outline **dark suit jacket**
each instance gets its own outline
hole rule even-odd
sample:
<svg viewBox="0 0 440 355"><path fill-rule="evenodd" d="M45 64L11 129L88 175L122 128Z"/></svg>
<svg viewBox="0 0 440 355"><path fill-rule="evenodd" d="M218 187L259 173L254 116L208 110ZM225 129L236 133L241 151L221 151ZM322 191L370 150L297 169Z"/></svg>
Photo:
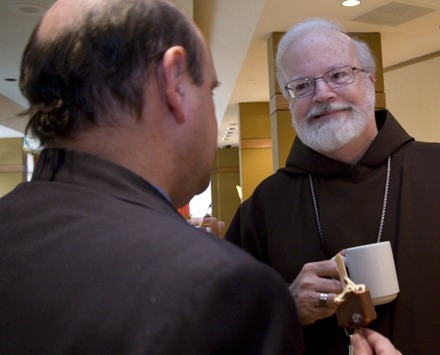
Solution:
<svg viewBox="0 0 440 355"><path fill-rule="evenodd" d="M293 302L282 279L270 269L229 243L189 225L154 187L138 176L112 163L86 154L61 150L44 150L31 182L22 184L0 201L0 354L65 353L121 354L128 353L165 354L283 354L299 352L302 345Z"/></svg>

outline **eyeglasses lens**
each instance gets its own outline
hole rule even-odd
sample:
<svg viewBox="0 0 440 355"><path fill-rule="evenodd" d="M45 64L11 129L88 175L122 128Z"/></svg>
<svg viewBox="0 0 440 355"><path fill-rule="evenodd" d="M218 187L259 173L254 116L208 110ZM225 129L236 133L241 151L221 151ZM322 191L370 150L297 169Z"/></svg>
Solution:
<svg viewBox="0 0 440 355"><path fill-rule="evenodd" d="M316 81L319 79L323 79L324 82L331 88L336 88L350 84L354 81L353 68L348 66L346 67L338 68L325 73L322 77L312 78L308 77L294 80L288 83L286 87L290 94L292 98L299 98L311 95L315 92Z"/></svg>

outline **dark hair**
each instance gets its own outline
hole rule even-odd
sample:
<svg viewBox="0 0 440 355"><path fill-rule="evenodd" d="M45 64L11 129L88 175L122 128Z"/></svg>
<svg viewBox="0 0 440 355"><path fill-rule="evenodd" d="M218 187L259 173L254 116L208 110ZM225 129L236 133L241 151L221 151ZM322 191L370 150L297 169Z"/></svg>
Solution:
<svg viewBox="0 0 440 355"><path fill-rule="evenodd" d="M112 113L112 105L116 104L128 110L138 117L143 105L143 88L151 72L156 68L166 50L174 45L181 45L186 49L188 70L195 84L200 86L203 81L202 63L203 44L190 20L171 4L158 0L120 0L103 7L97 12L91 11L76 28L69 29L54 39L46 40L38 37L38 26L33 32L24 53L21 67L20 88L31 105L25 113L31 116L27 127L39 140L42 145L58 137L73 138L78 130L103 123L99 121L103 114Z"/></svg>

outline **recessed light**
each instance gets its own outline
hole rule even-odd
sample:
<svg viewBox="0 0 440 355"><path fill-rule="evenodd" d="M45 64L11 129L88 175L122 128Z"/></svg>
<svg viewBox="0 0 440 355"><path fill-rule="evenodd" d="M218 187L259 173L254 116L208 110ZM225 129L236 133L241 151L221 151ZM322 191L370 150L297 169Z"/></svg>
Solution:
<svg viewBox="0 0 440 355"><path fill-rule="evenodd" d="M344 6L348 7L352 7L357 6L361 4L361 1L357 0L346 0L341 3Z"/></svg>
<svg viewBox="0 0 440 355"><path fill-rule="evenodd" d="M8 6L8 9L14 13L19 15L30 16L37 16L39 17L43 15L47 10L47 8L38 5L22 3L17 3L19 4L12 4Z"/></svg>

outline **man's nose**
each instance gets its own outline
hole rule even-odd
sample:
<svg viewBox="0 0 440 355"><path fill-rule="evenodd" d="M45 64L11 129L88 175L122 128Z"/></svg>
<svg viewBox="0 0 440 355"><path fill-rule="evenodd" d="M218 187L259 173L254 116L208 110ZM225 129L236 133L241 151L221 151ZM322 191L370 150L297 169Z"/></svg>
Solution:
<svg viewBox="0 0 440 355"><path fill-rule="evenodd" d="M315 91L313 95L313 101L318 102L324 102L329 100L335 97L335 94L332 88L330 88L324 80L323 78L319 78L315 80Z"/></svg>

